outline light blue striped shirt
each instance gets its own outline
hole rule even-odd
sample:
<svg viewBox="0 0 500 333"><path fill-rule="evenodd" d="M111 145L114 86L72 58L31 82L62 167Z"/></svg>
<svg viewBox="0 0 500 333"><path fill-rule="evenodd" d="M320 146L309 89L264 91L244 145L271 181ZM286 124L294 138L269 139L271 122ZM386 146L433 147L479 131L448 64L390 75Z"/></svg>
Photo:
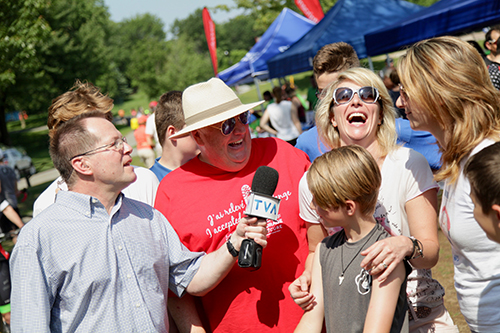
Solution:
<svg viewBox="0 0 500 333"><path fill-rule="evenodd" d="M174 230L162 214L147 205L120 195L110 215L98 200L90 196L68 191L60 191L54 204L46 209L22 229L11 258L12 293L11 297L12 315L12 332L167 332L166 303L169 288L178 295L182 295L199 267L203 253L191 253L183 246Z"/></svg>

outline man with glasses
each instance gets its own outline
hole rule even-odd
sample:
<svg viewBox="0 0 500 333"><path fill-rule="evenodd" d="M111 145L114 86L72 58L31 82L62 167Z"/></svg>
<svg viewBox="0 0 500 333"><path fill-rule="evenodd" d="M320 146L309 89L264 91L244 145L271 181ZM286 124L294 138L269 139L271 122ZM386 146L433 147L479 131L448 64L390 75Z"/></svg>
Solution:
<svg viewBox="0 0 500 333"><path fill-rule="evenodd" d="M498 51L498 40L500 37L500 25L497 25L490 28L490 30L486 33L484 45L486 49L490 51L490 52L487 56L483 58L488 68L489 73L493 84L495 88L500 89L500 55Z"/></svg>
<svg viewBox="0 0 500 333"><path fill-rule="evenodd" d="M187 292L202 295L212 289L234 265L235 260L226 245L208 255L187 251L167 220L149 205L126 197L120 192L137 178L131 165L132 148L102 112L91 111L73 118L61 125L50 141L50 154L57 169L68 186L68 190L58 193L56 202L27 224L20 234L11 259L12 281L12 330L16 332L169 332L166 320L166 296L169 289L180 296ZM265 223L257 224L257 218L238 220L228 241L234 251L240 249L241 241L248 236L265 248L267 244Z"/></svg>
<svg viewBox="0 0 500 333"><path fill-rule="evenodd" d="M79 114L96 110L104 113L110 122L113 118L112 112L113 106L113 100L101 92L99 88L88 82L80 82L78 79L72 89L53 99L52 103L48 110L48 116L47 125L49 129L49 137L53 136L57 131L60 125ZM154 173L147 169L142 167L133 167L138 179L123 190L124 194L130 198L135 199L153 206L156 192L159 182ZM33 212L33 217L35 217L42 211L49 206L54 203L56 195L60 190L67 191L67 186L60 176L53 183L43 191L34 203Z"/></svg>
<svg viewBox="0 0 500 333"><path fill-rule="evenodd" d="M213 332L293 332L303 312L289 296L288 286L303 270L308 252L306 237L306 223L299 217L298 186L300 179L309 166L308 158L303 152L276 138L263 138L251 139L248 123L249 111L264 101L244 105L232 90L219 78L214 79L191 86L183 92L182 101L186 127L171 137L190 135L195 139L200 151L199 155L167 175L159 185L155 207L167 217L182 241L190 250L211 252L223 245L235 230L235 222L245 215L246 199L249 194L257 168L264 165L277 169L280 179L273 195L281 199L278 221L267 220L269 246L263 251L261 268L252 272L236 265L217 288L201 298L202 311L201 317L205 316L208 322L205 327ZM173 317L183 319L186 326L179 329L194 329L200 322L200 318L187 318L183 305L176 304L176 309L169 308Z"/></svg>

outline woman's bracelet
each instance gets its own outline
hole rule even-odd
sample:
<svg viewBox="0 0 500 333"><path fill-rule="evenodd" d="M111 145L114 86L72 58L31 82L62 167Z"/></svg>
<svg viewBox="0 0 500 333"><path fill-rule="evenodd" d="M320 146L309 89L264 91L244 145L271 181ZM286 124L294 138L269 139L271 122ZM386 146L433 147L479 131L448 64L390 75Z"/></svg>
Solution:
<svg viewBox="0 0 500 333"><path fill-rule="evenodd" d="M407 256L406 255L405 260L410 260L422 257L423 259L424 257L423 250L423 246L421 242L419 240L412 236L411 236L408 238L412 241L413 245L412 255L411 256Z"/></svg>

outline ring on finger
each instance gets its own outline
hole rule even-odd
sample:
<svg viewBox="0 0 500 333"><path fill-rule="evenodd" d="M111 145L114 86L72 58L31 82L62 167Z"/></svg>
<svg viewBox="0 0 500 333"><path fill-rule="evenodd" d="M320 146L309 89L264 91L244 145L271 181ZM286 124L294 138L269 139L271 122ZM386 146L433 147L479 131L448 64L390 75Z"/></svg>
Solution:
<svg viewBox="0 0 500 333"><path fill-rule="evenodd" d="M383 264L384 269L387 269L388 267L388 266L385 262L381 262L382 266Z"/></svg>

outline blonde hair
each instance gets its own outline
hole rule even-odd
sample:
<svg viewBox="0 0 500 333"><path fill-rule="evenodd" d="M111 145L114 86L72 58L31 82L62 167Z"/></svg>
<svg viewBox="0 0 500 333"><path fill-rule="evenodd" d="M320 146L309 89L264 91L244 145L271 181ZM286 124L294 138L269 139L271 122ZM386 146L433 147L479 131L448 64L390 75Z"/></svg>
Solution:
<svg viewBox="0 0 500 333"><path fill-rule="evenodd" d="M307 177L308 185L311 192L317 205L324 209L331 209L345 206L347 200L352 200L358 203L362 214L366 216L372 215L375 209L377 201L378 193L381 183L381 175L375 159L371 155L365 148L355 145L351 145L338 148L326 153L315 159L308 172Z"/></svg>
<svg viewBox="0 0 500 333"><path fill-rule="evenodd" d="M52 137L59 126L70 119L82 113L93 111L97 110L105 114L107 119L112 121L113 117L111 112L113 108L113 99L101 93L100 89L89 82L82 82L77 79L71 90L53 99L51 105L48 110L48 118L47 125L49 129L49 137Z"/></svg>
<svg viewBox="0 0 500 333"><path fill-rule="evenodd" d="M437 181L448 179L453 183L457 180L460 172L460 164L483 139L500 135L500 94L493 86L484 62L474 47L459 38L444 36L421 41L410 47L405 55L400 58L398 68L401 81L409 98L408 104L414 103L427 112L443 129L448 140L445 147L440 147L442 167L435 176Z"/></svg>
<svg viewBox="0 0 500 333"><path fill-rule="evenodd" d="M316 118L316 123L321 140L332 149L336 148L341 146L340 136L337 128L332 125L333 111L334 106L333 93L336 88L341 86L342 82L348 80L353 82L360 86L371 86L376 88L379 92L379 97L377 104L379 105L382 116L382 122L377 131L377 139L382 157L386 155L397 147L396 142L395 113L393 102L383 82L379 76L367 69L358 67L359 68L352 68L340 73L337 80L333 84L328 87L325 98L322 99L317 107Z"/></svg>

